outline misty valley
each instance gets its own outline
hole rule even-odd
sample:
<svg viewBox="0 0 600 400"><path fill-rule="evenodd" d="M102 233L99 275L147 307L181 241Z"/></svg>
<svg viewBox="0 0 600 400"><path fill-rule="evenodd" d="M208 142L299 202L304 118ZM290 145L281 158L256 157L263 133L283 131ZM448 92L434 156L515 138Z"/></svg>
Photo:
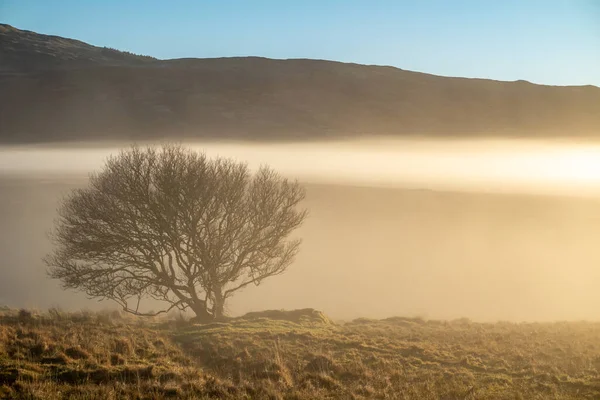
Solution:
<svg viewBox="0 0 600 400"><path fill-rule="evenodd" d="M401 315L437 319L469 318L479 321L539 321L597 319L599 269L600 258L594 237L599 225L600 204L591 189L600 177L593 174L598 165L594 145L560 153L565 161L555 166L557 147L512 143L476 143L413 142L403 141L364 145L351 142L289 145L189 144L195 149L243 160L255 167L265 162L292 177L298 177L307 188L305 204L311 214L296 235L304 240L294 265L284 274L257 287L249 287L231 300L230 311L234 315L265 309L313 307L336 319L346 320L365 316L379 318ZM27 147L3 150L4 174L0 177L3 230L0 235L5 275L0 284L0 302L10 306L43 309L55 305L69 310L115 308L114 303L85 299L84 295L60 289L56 281L48 280L42 258L52 248L47 235L56 216L57 202L73 188L86 187L88 173L97 170L107 156L120 147L79 148ZM574 182L563 179L581 158L569 159L569 155L587 152L591 155L589 163L582 166L589 174L589 181ZM528 151L531 162L528 169L509 157ZM485 148L494 151L487 163L483 156ZM456 148L461 148L464 154L457 156Z"/></svg>

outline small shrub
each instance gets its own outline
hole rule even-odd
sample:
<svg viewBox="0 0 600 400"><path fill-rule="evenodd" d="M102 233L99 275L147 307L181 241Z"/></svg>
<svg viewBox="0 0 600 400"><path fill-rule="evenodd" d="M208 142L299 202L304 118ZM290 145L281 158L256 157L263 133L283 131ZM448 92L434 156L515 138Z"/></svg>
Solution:
<svg viewBox="0 0 600 400"><path fill-rule="evenodd" d="M325 356L316 356L306 365L305 370L309 372L324 373L328 373L335 372L338 368L331 359Z"/></svg>
<svg viewBox="0 0 600 400"><path fill-rule="evenodd" d="M119 338L114 340L114 351L119 354L122 355L129 355L133 353L133 347L128 339L124 338Z"/></svg>
<svg viewBox="0 0 600 400"><path fill-rule="evenodd" d="M65 313L58 307L52 307L48 309L48 314L51 320L59 321L63 321L65 318Z"/></svg>
<svg viewBox="0 0 600 400"><path fill-rule="evenodd" d="M69 359L65 354L61 353L57 353L56 355L52 356L44 357L40 360L41 364L49 364L66 365L69 363Z"/></svg>
<svg viewBox="0 0 600 400"><path fill-rule="evenodd" d="M332 377L328 375L315 373L311 373L304 376L303 384L310 383L313 387L318 388L324 389L336 392L341 390L342 386Z"/></svg>
<svg viewBox="0 0 600 400"><path fill-rule="evenodd" d="M76 360L81 359L86 359L90 358L90 354L79 346L75 347L70 347L65 350L65 354L69 357Z"/></svg>
<svg viewBox="0 0 600 400"><path fill-rule="evenodd" d="M32 346L29 348L29 352L32 357L38 358L42 356L48 349L48 345L44 342L42 341L37 343L36 343Z"/></svg>
<svg viewBox="0 0 600 400"><path fill-rule="evenodd" d="M112 354L111 353L110 361L111 365L117 366L118 365L124 365L126 361L125 360L120 354L116 353Z"/></svg>
<svg viewBox="0 0 600 400"><path fill-rule="evenodd" d="M18 319L24 322L28 322L32 320L33 318L33 314L31 311L24 309L20 309L18 313Z"/></svg>

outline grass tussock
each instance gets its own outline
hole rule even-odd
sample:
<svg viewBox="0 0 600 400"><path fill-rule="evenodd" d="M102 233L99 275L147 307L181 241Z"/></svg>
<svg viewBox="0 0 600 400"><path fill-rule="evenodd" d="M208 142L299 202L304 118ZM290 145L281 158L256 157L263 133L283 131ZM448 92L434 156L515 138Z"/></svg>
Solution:
<svg viewBox="0 0 600 400"><path fill-rule="evenodd" d="M55 399L159 399L163 398L288 399L338 398L351 399L595 399L600 398L600 323L514 324L510 323L480 324L463 319L454 321L431 321L409 318L391 318L384 320L359 319L345 324L335 324L315 310L269 311L206 325L185 324L181 321L142 320L115 313L66 313L53 309L46 313L4 311L0 312L0 398Z"/></svg>

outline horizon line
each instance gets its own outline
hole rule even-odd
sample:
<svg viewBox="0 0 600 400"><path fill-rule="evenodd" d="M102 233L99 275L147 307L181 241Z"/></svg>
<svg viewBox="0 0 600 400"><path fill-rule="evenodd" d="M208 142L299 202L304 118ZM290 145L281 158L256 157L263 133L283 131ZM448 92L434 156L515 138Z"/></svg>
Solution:
<svg viewBox="0 0 600 400"><path fill-rule="evenodd" d="M504 80L490 77L472 76L447 75L420 70L412 70L404 69L396 65L386 64L370 64L353 61L345 61L333 59L300 57L282 58L269 57L258 55L236 55L212 57L200 57L194 56L174 58L158 58L149 54L143 54L102 45L93 44L76 38L45 33L19 28L7 23L0 22L0 26L7 26L21 32L27 32L39 35L69 40L79 42L91 46L99 48L110 48L120 52L129 53L140 56L153 58L156 62L165 61L192 60L211 60L252 58L277 61L317 61L371 67L393 68L400 71L409 72L445 78L493 81L493 82L522 83L540 86L560 87L569 88L584 88L588 87L600 89L600 86L595 85L590 83L586 84L559 84L541 83L523 79L509 80Z"/></svg>

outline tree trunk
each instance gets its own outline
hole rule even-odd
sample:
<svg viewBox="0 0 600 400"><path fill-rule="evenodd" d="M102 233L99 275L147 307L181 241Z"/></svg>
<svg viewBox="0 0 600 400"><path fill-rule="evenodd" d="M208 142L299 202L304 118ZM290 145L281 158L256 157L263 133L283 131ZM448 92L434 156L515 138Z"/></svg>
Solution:
<svg viewBox="0 0 600 400"><path fill-rule="evenodd" d="M204 323L208 323L214 320L214 316L209 313L206 309L206 303L202 301L194 304L190 304L190 308L193 310L196 315L192 320L193 322Z"/></svg>
<svg viewBox="0 0 600 400"><path fill-rule="evenodd" d="M222 289L220 287L216 287L214 292L214 296L213 313L215 319L218 320L222 319L224 316L224 307L225 299L222 293Z"/></svg>

